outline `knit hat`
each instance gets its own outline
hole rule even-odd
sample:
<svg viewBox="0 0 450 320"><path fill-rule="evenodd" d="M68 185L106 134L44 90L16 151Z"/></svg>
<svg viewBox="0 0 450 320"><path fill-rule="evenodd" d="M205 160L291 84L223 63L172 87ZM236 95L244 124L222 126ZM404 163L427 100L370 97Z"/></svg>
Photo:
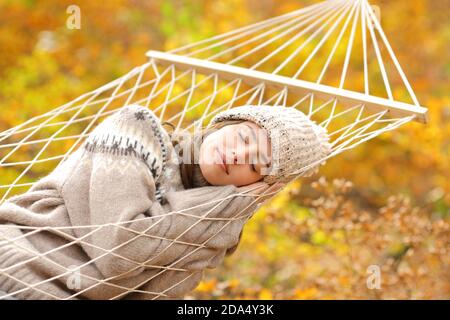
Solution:
<svg viewBox="0 0 450 320"><path fill-rule="evenodd" d="M264 181L270 184L276 182L287 182L299 174L302 176L309 176L317 172L320 165L325 163L324 159L331 153L331 147L326 129L318 125L307 117L304 113L292 107L272 106L263 105L259 106L246 105L229 109L218 114L210 121L208 127L218 122L229 120L245 120L254 122L267 131L272 147L272 162L270 173L264 177Z"/></svg>

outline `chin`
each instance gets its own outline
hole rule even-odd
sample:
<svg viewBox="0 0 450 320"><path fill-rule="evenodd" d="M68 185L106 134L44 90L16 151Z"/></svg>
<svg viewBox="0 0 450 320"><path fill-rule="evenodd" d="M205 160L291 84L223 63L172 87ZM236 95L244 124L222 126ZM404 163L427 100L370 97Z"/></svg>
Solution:
<svg viewBox="0 0 450 320"><path fill-rule="evenodd" d="M212 165L200 165L200 169L204 177L208 182L209 183L213 185L223 185L223 179L219 178L221 177L221 172L218 172L214 167L216 166Z"/></svg>

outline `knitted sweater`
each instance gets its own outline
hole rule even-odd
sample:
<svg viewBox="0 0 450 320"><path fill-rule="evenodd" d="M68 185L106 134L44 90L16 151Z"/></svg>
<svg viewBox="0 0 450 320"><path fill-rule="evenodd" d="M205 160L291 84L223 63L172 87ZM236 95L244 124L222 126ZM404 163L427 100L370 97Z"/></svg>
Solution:
<svg viewBox="0 0 450 320"><path fill-rule="evenodd" d="M167 133L151 110L135 105L122 108L107 118L95 128L79 149L72 154L47 176L36 182L26 193L12 197L0 206L0 289L20 299L160 299L181 298L196 287L202 278L204 269L217 267L222 261L227 251L237 246L244 224L258 207L253 196L240 194L235 186L212 186L183 190L174 148Z"/></svg>

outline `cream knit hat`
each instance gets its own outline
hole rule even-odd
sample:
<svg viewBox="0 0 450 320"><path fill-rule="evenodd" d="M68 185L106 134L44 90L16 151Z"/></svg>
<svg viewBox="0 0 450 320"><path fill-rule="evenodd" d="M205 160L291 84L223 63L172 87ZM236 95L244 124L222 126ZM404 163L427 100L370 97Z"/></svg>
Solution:
<svg viewBox="0 0 450 320"><path fill-rule="evenodd" d="M211 121L208 127L215 123L227 120L246 120L254 122L266 130L270 139L272 147L272 162L270 173L264 177L264 181L270 184L276 182L287 182L299 174L303 176L309 176L317 172L320 165L325 163L325 159L331 152L331 146L329 142L329 137L326 130L311 120L303 113L295 108L278 106L257 106L247 105L229 109L216 115Z"/></svg>

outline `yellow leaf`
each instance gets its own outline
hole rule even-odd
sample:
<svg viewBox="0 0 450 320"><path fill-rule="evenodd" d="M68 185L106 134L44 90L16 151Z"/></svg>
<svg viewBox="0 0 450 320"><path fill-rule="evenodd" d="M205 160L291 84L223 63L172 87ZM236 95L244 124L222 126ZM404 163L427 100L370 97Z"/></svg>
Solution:
<svg viewBox="0 0 450 320"><path fill-rule="evenodd" d="M267 289L262 289L259 294L259 299L262 300L272 300L273 298L273 296L271 292Z"/></svg>
<svg viewBox="0 0 450 320"><path fill-rule="evenodd" d="M206 280L201 281L199 285L197 286L196 291L203 292L210 292L214 290L216 286L217 282L216 278L211 280L204 281Z"/></svg>
<svg viewBox="0 0 450 320"><path fill-rule="evenodd" d="M309 299L314 299L316 296L318 292L318 291L316 288L312 287L310 288L302 289L298 289L296 290L294 295L294 299L304 300Z"/></svg>
<svg viewBox="0 0 450 320"><path fill-rule="evenodd" d="M238 287L240 283L240 280L238 279L231 279L228 281L228 285L230 289L234 289Z"/></svg>

